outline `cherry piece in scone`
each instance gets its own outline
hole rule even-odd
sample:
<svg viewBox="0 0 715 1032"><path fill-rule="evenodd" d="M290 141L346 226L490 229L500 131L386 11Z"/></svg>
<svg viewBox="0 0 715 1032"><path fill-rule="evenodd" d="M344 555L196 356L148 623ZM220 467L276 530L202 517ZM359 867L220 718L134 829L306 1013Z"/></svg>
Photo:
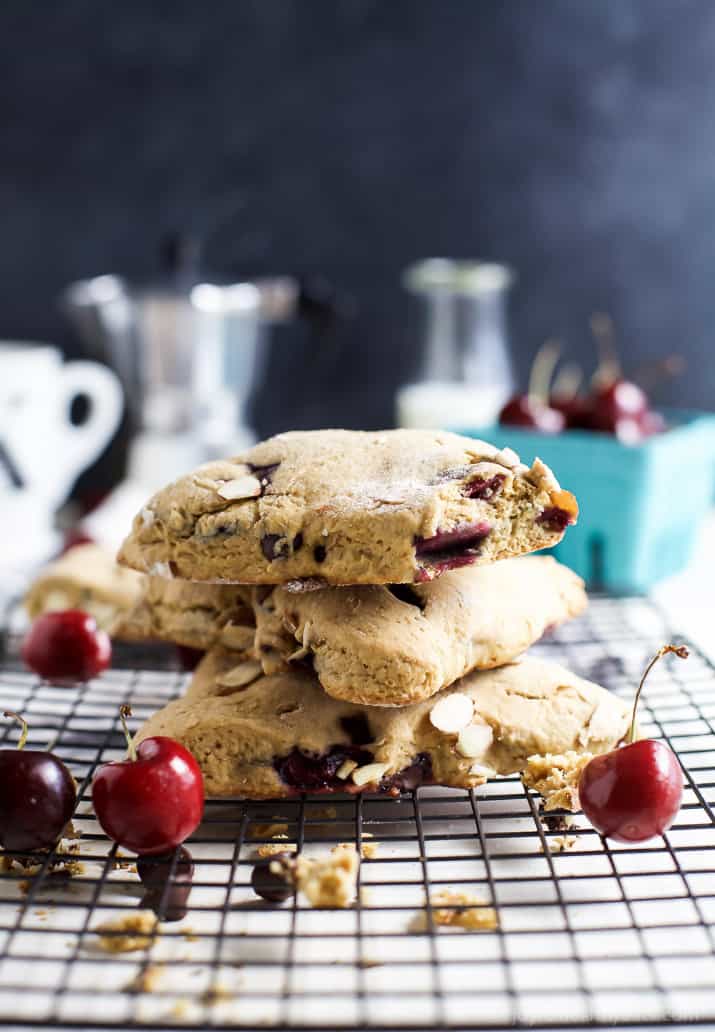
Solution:
<svg viewBox="0 0 715 1032"><path fill-rule="evenodd" d="M163 921L174 921L181 920L186 916L194 873L193 859L188 849L182 846L174 853L155 856L140 856L137 861L137 872L146 890L140 904L141 907L152 909Z"/></svg>
<svg viewBox="0 0 715 1032"><path fill-rule="evenodd" d="M111 659L111 643L107 633L98 628L95 618L80 610L66 610L42 614L33 623L23 642L21 652L24 663L42 678L56 685L69 685L85 681L98 675L109 666Z"/></svg>
<svg viewBox="0 0 715 1032"><path fill-rule="evenodd" d="M96 771L92 785L92 799L97 818L105 833L118 844L140 854L152 855L166 853L182 843L198 826L203 816L204 798L202 773L193 756L179 743L165 736L156 736L145 739L136 747L127 727L126 718L132 714L129 706L121 706L120 716L128 744L127 760L107 763Z"/></svg>
<svg viewBox="0 0 715 1032"><path fill-rule="evenodd" d="M622 842L641 842L663 833L671 826L679 811L682 799L683 779L681 767L673 751L662 741L647 739L635 741L636 713L639 698L645 681L651 669L662 656L671 653L686 659L689 653L685 646L666 645L659 649L645 670L635 697L632 722L624 745L608 753L594 757L582 771L579 783L579 797L583 812L601 835Z"/></svg>
<svg viewBox="0 0 715 1032"><path fill-rule="evenodd" d="M20 721L22 729L17 748L0 750L0 844L8 851L22 851L49 848L55 845L73 814L76 803L76 788L74 779L65 764L49 751L24 749L28 731L26 721L7 710L3 715Z"/></svg>

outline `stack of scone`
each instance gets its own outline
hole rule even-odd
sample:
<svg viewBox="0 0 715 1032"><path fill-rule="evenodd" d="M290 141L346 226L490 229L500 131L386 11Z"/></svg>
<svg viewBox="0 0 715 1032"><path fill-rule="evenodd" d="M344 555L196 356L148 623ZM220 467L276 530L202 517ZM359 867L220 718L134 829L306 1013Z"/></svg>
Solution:
<svg viewBox="0 0 715 1032"><path fill-rule="evenodd" d="M185 695L151 717L139 735L165 734L186 744L202 766L208 795L267 798L310 792L401 791L427 784L474 788L493 776L523 771L530 755L601 752L612 748L626 732L630 715L616 696L552 663L520 656L546 631L583 611L587 602L581 579L549 557L525 557L527 553L556 544L578 513L575 501L538 459L529 470L513 452L449 433L401 430L376 433L329 431L286 433L265 441L236 459L208 464L157 493L142 510L120 552L120 562L146 575L134 604L114 625L119 637L157 637L207 650Z"/></svg>

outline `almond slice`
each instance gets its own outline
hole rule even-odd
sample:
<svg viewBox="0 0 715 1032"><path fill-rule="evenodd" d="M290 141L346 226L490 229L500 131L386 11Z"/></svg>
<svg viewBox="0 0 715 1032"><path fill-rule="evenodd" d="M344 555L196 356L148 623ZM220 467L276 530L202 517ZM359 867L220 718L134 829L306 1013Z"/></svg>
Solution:
<svg viewBox="0 0 715 1032"><path fill-rule="evenodd" d="M506 447L497 452L494 457L494 461L510 469L515 468L521 464L519 455L510 448Z"/></svg>
<svg viewBox="0 0 715 1032"><path fill-rule="evenodd" d="M216 678L216 682L220 685L226 687L238 687L247 686L258 678L262 672L262 667L260 663L256 661L250 660L240 664Z"/></svg>
<svg viewBox="0 0 715 1032"><path fill-rule="evenodd" d="M359 767L352 772L352 780L354 784L361 786L372 782L376 783L380 781L388 769L390 764L376 762Z"/></svg>
<svg viewBox="0 0 715 1032"><path fill-rule="evenodd" d="M457 734L464 728L471 723L473 716L473 702L470 696L460 693L453 693L444 697L437 702L430 712L430 721L436 729L449 734Z"/></svg>
<svg viewBox="0 0 715 1032"><path fill-rule="evenodd" d="M475 723L461 729L456 744L457 753L466 758L476 758L482 756L493 742L493 730L487 723Z"/></svg>
<svg viewBox="0 0 715 1032"><path fill-rule="evenodd" d="M226 500L239 500L260 496L262 489L260 481L254 475L245 475L233 480L229 480L222 483L217 489L217 493Z"/></svg>
<svg viewBox="0 0 715 1032"><path fill-rule="evenodd" d="M479 763L474 763L470 768L469 772L471 775L483 777L485 780L496 776L496 771L492 768L486 765Z"/></svg>
<svg viewBox="0 0 715 1032"><path fill-rule="evenodd" d="M239 650L243 650L251 648L254 644L255 628L247 626L229 623L224 626L221 632L221 643L228 648Z"/></svg>
<svg viewBox="0 0 715 1032"><path fill-rule="evenodd" d="M336 772L336 777L342 780L345 780L357 769L358 765L355 760L347 759L346 758Z"/></svg>

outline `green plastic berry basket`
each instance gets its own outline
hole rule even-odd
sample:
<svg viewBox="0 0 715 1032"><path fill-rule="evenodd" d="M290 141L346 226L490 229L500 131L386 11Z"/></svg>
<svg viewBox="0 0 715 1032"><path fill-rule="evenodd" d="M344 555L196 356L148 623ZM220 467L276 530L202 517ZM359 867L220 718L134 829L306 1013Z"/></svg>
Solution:
<svg viewBox="0 0 715 1032"><path fill-rule="evenodd" d="M654 583L682 569L690 562L699 528L712 504L715 481L715 415L674 409L666 413L669 429L636 446L626 446L610 435L575 430L552 436L504 425L462 430L464 434L514 449L526 464L538 456L551 467L563 487L575 493L581 511L577 525L568 529L563 540L553 551L557 558L580 574L589 585L617 593L646 592Z"/></svg>

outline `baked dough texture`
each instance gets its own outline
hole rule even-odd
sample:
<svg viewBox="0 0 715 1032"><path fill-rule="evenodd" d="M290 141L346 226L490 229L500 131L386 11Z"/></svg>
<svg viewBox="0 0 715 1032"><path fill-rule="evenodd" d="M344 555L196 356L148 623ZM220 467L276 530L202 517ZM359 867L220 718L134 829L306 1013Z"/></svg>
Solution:
<svg viewBox="0 0 715 1032"><path fill-rule="evenodd" d="M426 699L473 669L495 668L516 658L549 629L581 613L588 605L582 579L549 556L535 556L450 571L434 581L410 586L363 586L330 588L297 594L278 587L267 594L265 588L253 589L256 626L256 655L268 674L285 669L290 657L312 656L313 666L326 692L333 697L365 705L400 706Z"/></svg>
<svg viewBox="0 0 715 1032"><path fill-rule="evenodd" d="M138 514L119 554L120 562L141 572L204 581L289 585L303 590L318 585L407 583L428 581L448 569L524 554L556 544L579 511L571 493L561 490L552 472L538 458L529 470L512 451L451 433L404 429L375 433L335 430L284 433L263 442L234 459L209 463L158 492Z"/></svg>
<svg viewBox="0 0 715 1032"><path fill-rule="evenodd" d="M94 543L78 544L45 567L31 585L24 598L24 606L31 620L46 612L71 609L81 609L93 616L101 628L111 630L118 615L131 609L140 598L145 588L145 578L133 571L120 567L112 554Z"/></svg>
<svg viewBox="0 0 715 1032"><path fill-rule="evenodd" d="M138 739L164 734L181 742L192 752L203 770L207 797L279 798L303 792L354 792L368 790L394 793L428 783L465 788L477 787L495 774L505 775L524 770L530 755L572 752L599 753L613 748L627 733L630 711L618 697L555 664L530 658L490 671L472 673L432 699L397 709L358 706L326 696L312 672L296 670L267 677L252 671L229 650L216 647L201 661L185 697L175 700L150 718L139 732ZM448 708L469 709L469 732L440 731L433 707L452 696Z"/></svg>

